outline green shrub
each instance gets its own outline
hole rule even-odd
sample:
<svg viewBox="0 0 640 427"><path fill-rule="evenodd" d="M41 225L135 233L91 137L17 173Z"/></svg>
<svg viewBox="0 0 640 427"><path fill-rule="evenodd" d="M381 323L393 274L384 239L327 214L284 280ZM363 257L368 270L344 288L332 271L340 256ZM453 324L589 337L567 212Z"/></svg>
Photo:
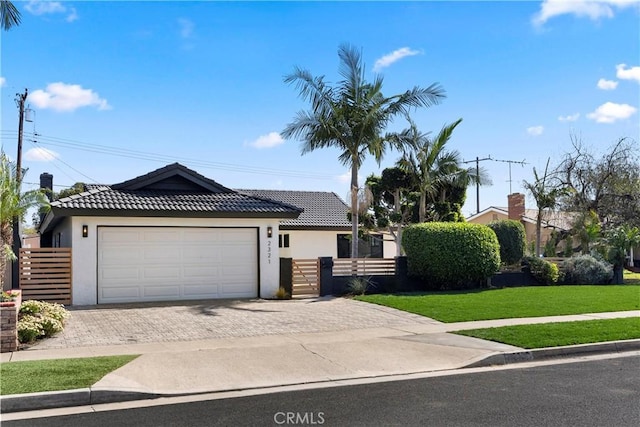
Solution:
<svg viewBox="0 0 640 427"><path fill-rule="evenodd" d="M496 234L500 247L500 256L502 263L509 265L519 263L525 254L526 244L526 235L524 226L521 222L514 220L501 220L489 223L488 225Z"/></svg>
<svg viewBox="0 0 640 427"><path fill-rule="evenodd" d="M605 284L610 282L613 276L613 267L604 260L600 260L593 256L585 254L572 257L566 260L563 265L565 276L564 283L573 284Z"/></svg>
<svg viewBox="0 0 640 427"><path fill-rule="evenodd" d="M354 277L350 278L347 284L347 292L352 295L363 295L369 290L376 287L372 282L370 277Z"/></svg>
<svg viewBox="0 0 640 427"><path fill-rule="evenodd" d="M413 224L406 228L403 234L402 244L407 255L409 274L423 279L431 286L435 286L443 289L473 286L478 284L490 277L500 268L500 247L495 233L488 227L484 225L468 223L432 223Z"/></svg>
<svg viewBox="0 0 640 427"><path fill-rule="evenodd" d="M528 265L532 275L540 283L546 285L551 285L557 283L560 277L559 267L555 264L538 257L528 256L523 258L523 262Z"/></svg>
<svg viewBox="0 0 640 427"><path fill-rule="evenodd" d="M23 301L20 307L17 326L18 338L21 343L27 343L32 342L39 338L48 337L63 330L65 319L69 317L68 311L60 304L46 302L34 300Z"/></svg>

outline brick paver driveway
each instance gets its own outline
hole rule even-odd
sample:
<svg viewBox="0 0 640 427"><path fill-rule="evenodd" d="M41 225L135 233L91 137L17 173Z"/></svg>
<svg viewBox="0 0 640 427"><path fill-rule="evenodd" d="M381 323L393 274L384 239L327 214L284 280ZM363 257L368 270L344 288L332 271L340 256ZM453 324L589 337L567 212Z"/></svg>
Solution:
<svg viewBox="0 0 640 427"><path fill-rule="evenodd" d="M419 323L426 324L438 323L427 318L389 308L343 298L318 298L312 299L280 301L274 300L213 300L184 302L106 305L100 306L70 307L71 316L67 321L64 331L33 346L39 349L70 348L78 347L142 343L201 340L210 339L300 333L310 333L381 327L393 327Z"/></svg>

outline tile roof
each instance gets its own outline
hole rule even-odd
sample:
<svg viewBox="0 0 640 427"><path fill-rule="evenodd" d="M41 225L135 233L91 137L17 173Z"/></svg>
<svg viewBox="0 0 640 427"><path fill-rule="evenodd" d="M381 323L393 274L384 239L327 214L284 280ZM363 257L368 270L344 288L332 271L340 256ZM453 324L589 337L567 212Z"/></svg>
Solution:
<svg viewBox="0 0 640 427"><path fill-rule="evenodd" d="M347 218L348 207L339 196L332 192L308 191L270 190L246 189L237 189L236 191L252 196L269 199L295 206L304 209L298 218L281 220L280 226L284 228L333 228L348 229L351 227L351 223Z"/></svg>
<svg viewBox="0 0 640 427"><path fill-rule="evenodd" d="M120 190L115 190L109 187L102 186L52 202L51 206L54 211L69 210L113 210L126 216L126 211L173 212L212 214L275 214L288 216L294 216L301 212L299 208L274 201L253 197L235 192L213 193L189 193L160 190L138 190L134 191Z"/></svg>

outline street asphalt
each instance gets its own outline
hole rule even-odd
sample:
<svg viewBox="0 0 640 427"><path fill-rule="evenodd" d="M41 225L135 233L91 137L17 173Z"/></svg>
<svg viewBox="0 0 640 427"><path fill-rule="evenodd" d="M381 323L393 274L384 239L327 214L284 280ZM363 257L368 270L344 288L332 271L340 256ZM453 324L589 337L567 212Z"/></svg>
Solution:
<svg viewBox="0 0 640 427"><path fill-rule="evenodd" d="M640 340L635 340L537 350L531 350L449 333L458 330L509 325L640 316L640 311L455 323L446 324L421 316L346 298L313 298L287 301L259 300L224 301L214 300L180 303L135 304L83 307L71 307L71 317L62 333L20 351L1 354L2 362L131 354L139 354L139 358L108 374L88 389L4 396L0 397L0 412L10 412L155 398L275 387L414 374L463 368L495 365L600 352L613 353L640 350Z"/></svg>

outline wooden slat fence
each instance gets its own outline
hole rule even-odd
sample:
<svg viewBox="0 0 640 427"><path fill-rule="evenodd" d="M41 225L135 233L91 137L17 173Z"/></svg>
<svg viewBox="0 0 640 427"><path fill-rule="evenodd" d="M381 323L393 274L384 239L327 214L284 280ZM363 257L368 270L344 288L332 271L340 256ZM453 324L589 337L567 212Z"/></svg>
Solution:
<svg viewBox="0 0 640 427"><path fill-rule="evenodd" d="M319 259L292 259L292 297L313 296L319 296Z"/></svg>
<svg viewBox="0 0 640 427"><path fill-rule="evenodd" d="M39 300L58 303L67 305L71 305L72 301L71 285L72 281L72 271L71 248L21 248L19 254L19 283L23 300Z"/></svg>
<svg viewBox="0 0 640 427"><path fill-rule="evenodd" d="M333 259L333 276L350 276L354 275L361 276L391 276L395 275L395 259L391 258L364 258L352 259L345 258L341 259Z"/></svg>
<svg viewBox="0 0 640 427"><path fill-rule="evenodd" d="M545 257L541 259L543 259L549 262L557 265L561 272L563 269L563 262L569 258L559 257Z"/></svg>

